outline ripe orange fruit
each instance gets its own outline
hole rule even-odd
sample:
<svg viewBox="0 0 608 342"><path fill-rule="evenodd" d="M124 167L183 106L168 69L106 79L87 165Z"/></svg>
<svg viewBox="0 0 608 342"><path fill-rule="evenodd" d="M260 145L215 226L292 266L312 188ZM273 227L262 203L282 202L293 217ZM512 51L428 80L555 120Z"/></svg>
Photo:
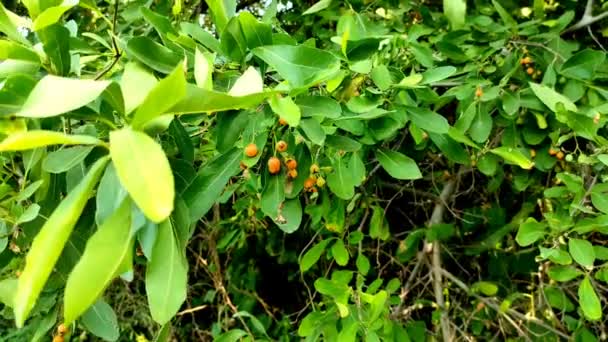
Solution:
<svg viewBox="0 0 608 342"><path fill-rule="evenodd" d="M292 179L298 178L297 177L298 175L297 170L293 169L292 169L288 171L288 177Z"/></svg>
<svg viewBox="0 0 608 342"><path fill-rule="evenodd" d="M59 335L55 335L57 336L54 336L52 342L64 342L64 337Z"/></svg>
<svg viewBox="0 0 608 342"><path fill-rule="evenodd" d="M535 72L534 68L530 67L526 69L526 71L528 75L530 75L534 74L534 70Z"/></svg>
<svg viewBox="0 0 608 342"><path fill-rule="evenodd" d="M475 96L479 98L480 97L483 95L483 91L481 87L477 87L476 91L475 92Z"/></svg>
<svg viewBox="0 0 608 342"><path fill-rule="evenodd" d="M279 124L283 126L287 125L287 121L285 119L281 118L279 118Z"/></svg>
<svg viewBox="0 0 608 342"><path fill-rule="evenodd" d="M258 149L256 145L252 143L248 145L247 145L245 149L245 155L248 157L255 157L258 153Z"/></svg>
<svg viewBox="0 0 608 342"><path fill-rule="evenodd" d="M297 168L297 164L296 160L290 158L286 161L286 165L289 170L295 170Z"/></svg>
<svg viewBox="0 0 608 342"><path fill-rule="evenodd" d="M520 62L523 65L527 64L531 64L533 61L531 57L527 56L523 58L522 58Z"/></svg>
<svg viewBox="0 0 608 342"><path fill-rule="evenodd" d="M563 160L565 156L565 155L562 151L558 151L556 154L556 158L559 160Z"/></svg>
<svg viewBox="0 0 608 342"><path fill-rule="evenodd" d="M316 178L314 177L310 177L306 179L304 183L304 188L309 191L315 186L316 182Z"/></svg>
<svg viewBox="0 0 608 342"><path fill-rule="evenodd" d="M57 328L57 333L60 335L64 335L68 333L69 331L69 330L62 322Z"/></svg>
<svg viewBox="0 0 608 342"><path fill-rule="evenodd" d="M553 156L557 154L558 152L558 150L553 148L552 146L548 151L549 154Z"/></svg>
<svg viewBox="0 0 608 342"><path fill-rule="evenodd" d="M284 152L286 151L288 146L286 142L282 140L278 142L276 146L276 150L279 152Z"/></svg>
<svg viewBox="0 0 608 342"><path fill-rule="evenodd" d="M271 174L276 174L280 172L281 167L281 163L279 159L275 157L271 157L268 161L268 169Z"/></svg>

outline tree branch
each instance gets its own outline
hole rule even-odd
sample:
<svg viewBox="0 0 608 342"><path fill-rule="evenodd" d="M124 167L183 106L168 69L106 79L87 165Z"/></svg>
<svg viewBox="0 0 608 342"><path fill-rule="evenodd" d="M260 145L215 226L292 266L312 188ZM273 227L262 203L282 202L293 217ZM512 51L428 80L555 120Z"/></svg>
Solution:
<svg viewBox="0 0 608 342"><path fill-rule="evenodd" d="M605 18L608 17L608 11L602 13L594 17L592 13L593 9L594 0L588 0L586 4L585 9L583 16L579 21L562 32L563 33L572 32L591 25L596 22Z"/></svg>

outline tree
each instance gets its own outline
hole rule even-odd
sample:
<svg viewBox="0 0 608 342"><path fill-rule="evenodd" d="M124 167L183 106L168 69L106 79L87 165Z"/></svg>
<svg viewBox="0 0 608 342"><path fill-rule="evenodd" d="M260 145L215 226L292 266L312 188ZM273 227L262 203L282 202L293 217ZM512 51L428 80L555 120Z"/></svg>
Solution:
<svg viewBox="0 0 608 342"><path fill-rule="evenodd" d="M604 4L542 1L525 8L517 1L448 0L427 3L396 1L153 1L21 1L0 5L0 156L3 162L0 187L0 301L4 309L0 329L9 340L36 340L53 335L56 342L89 335L106 340L237 340L424 341L430 334L445 341L477 339L597 339L605 329L603 310L608 272L606 239L608 220L607 64L601 28Z"/></svg>

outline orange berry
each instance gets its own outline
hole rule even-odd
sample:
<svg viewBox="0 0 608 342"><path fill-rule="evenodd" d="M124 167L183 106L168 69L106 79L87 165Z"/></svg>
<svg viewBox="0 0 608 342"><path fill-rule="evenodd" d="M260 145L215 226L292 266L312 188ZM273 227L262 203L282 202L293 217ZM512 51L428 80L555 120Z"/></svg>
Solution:
<svg viewBox="0 0 608 342"><path fill-rule="evenodd" d="M287 125L287 121L285 119L281 118L279 118L279 124L283 126Z"/></svg>
<svg viewBox="0 0 608 342"><path fill-rule="evenodd" d="M276 150L279 152L284 152L286 151L288 146L286 142L282 140L278 142L276 146Z"/></svg>
<svg viewBox="0 0 608 342"><path fill-rule="evenodd" d="M56 335L55 337L54 335L52 342L64 342L64 337L60 335Z"/></svg>
<svg viewBox="0 0 608 342"><path fill-rule="evenodd" d="M268 161L268 169L271 174L276 174L280 172L281 167L281 163L279 159L275 157L271 157Z"/></svg>
<svg viewBox="0 0 608 342"><path fill-rule="evenodd" d="M555 156L557 156L555 157L559 160L563 160L565 156L565 155L562 151L558 151Z"/></svg>
<svg viewBox="0 0 608 342"><path fill-rule="evenodd" d="M549 154L553 156L557 154L558 152L558 150L553 148L552 146L548 151Z"/></svg>
<svg viewBox="0 0 608 342"><path fill-rule="evenodd" d="M69 330L62 322L57 328L57 333L60 335L64 335L68 333L69 331Z"/></svg>
<svg viewBox="0 0 608 342"><path fill-rule="evenodd" d="M521 64L523 65L527 64L531 64L533 61L531 57L527 56L523 58L520 61Z"/></svg>
<svg viewBox="0 0 608 342"><path fill-rule="evenodd" d="M309 191L313 193L316 193L318 191L316 187L314 187L309 190Z"/></svg>
<svg viewBox="0 0 608 342"><path fill-rule="evenodd" d="M534 70L535 72L534 68L530 67L526 69L526 71L528 75L530 75L534 74Z"/></svg>
<svg viewBox="0 0 608 342"><path fill-rule="evenodd" d="M288 171L288 177L292 179L298 178L297 177L298 175L297 170L293 169L292 169Z"/></svg>
<svg viewBox="0 0 608 342"><path fill-rule="evenodd" d="M310 177L306 179L304 183L304 188L309 191L315 186L316 182L316 178L314 177Z"/></svg>
<svg viewBox="0 0 608 342"><path fill-rule="evenodd" d="M258 149L256 145L257 144L250 143L252 144L247 145L245 149L245 155L249 157L255 157L258 153Z"/></svg>
<svg viewBox="0 0 608 342"><path fill-rule="evenodd" d="M310 167L310 173L312 174L320 172L318 171L320 170L318 165L316 164L312 164Z"/></svg>
<svg viewBox="0 0 608 342"><path fill-rule="evenodd" d="M295 170L297 168L297 164L296 160L290 158L286 161L286 165L289 170Z"/></svg>
<svg viewBox="0 0 608 342"><path fill-rule="evenodd" d="M477 87L476 91L475 92L475 96L479 98L480 97L483 95L483 91L481 87Z"/></svg>

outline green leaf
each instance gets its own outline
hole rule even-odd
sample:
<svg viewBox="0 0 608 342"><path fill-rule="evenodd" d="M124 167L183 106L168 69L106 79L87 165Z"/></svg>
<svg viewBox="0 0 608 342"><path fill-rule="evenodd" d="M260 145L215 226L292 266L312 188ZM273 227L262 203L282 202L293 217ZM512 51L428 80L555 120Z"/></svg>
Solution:
<svg viewBox="0 0 608 342"><path fill-rule="evenodd" d="M20 151L33 149L53 145L100 145L104 143L95 137L84 135L68 135L60 132L41 130L31 130L33 131L28 131L16 133L10 135L0 143L0 152L13 151Z"/></svg>
<svg viewBox="0 0 608 342"><path fill-rule="evenodd" d="M321 255L325 250L331 239L326 239L316 244L305 253L302 258L299 262L300 266L300 272L304 273L317 263Z"/></svg>
<svg viewBox="0 0 608 342"><path fill-rule="evenodd" d="M595 255L594 251L593 246L590 241L580 239L570 238L568 242L569 251L573 259L579 264L588 268L592 267L595 260Z"/></svg>
<svg viewBox="0 0 608 342"><path fill-rule="evenodd" d="M160 324L164 324L170 321L172 317L176 314L186 298L187 290L187 280L188 264L185 256L179 247L175 235L173 227L169 219L159 224L158 231L158 235L153 249L151 261L147 264L145 281L147 297L151 314L153 319Z"/></svg>
<svg viewBox="0 0 608 342"><path fill-rule="evenodd" d="M284 45L261 46L252 50L253 54L267 63L272 67L286 80L295 88L302 88L311 86L328 79L337 73L340 68L340 63L337 57L327 51L303 45L298 46Z"/></svg>
<svg viewBox="0 0 608 342"><path fill-rule="evenodd" d="M77 5L79 1L77 0L65 0L58 6L50 7L44 10L34 21L32 27L33 31L38 31L59 21L62 15L73 7Z"/></svg>
<svg viewBox="0 0 608 342"><path fill-rule="evenodd" d="M444 66L440 67L429 69L422 74L422 79L421 84L430 84L444 80L448 78L454 74L457 70L457 68L452 66Z"/></svg>
<svg viewBox="0 0 608 342"><path fill-rule="evenodd" d="M313 143L317 145L322 146L324 143L326 136L326 134L318 120L314 118L307 118L300 121L300 126L306 137Z"/></svg>
<svg viewBox="0 0 608 342"><path fill-rule="evenodd" d="M373 206L372 216L370 220L369 227L369 233L371 238L376 239L380 239L386 241L390 237L390 233L388 223L385 218L385 214L384 210L379 206Z"/></svg>
<svg viewBox="0 0 608 342"><path fill-rule="evenodd" d="M4 33L10 39L16 41L25 45L30 45L26 38L21 35L16 26L13 22L9 16L9 13L13 14L4 7L3 3L0 2L0 32Z"/></svg>
<svg viewBox="0 0 608 342"><path fill-rule="evenodd" d="M14 301L15 295L17 291L18 285L18 279L12 278L8 278L0 280L0 302L9 307L14 307Z"/></svg>
<svg viewBox="0 0 608 342"><path fill-rule="evenodd" d="M43 49L50 63L52 72L57 75L62 76L68 75L71 69L70 38L70 31L65 27L59 24L55 24L38 31L37 34L42 44ZM56 91L60 91L62 89L55 89Z"/></svg>
<svg viewBox="0 0 608 342"><path fill-rule="evenodd" d="M128 53L140 62L157 71L167 74L171 73L182 60L184 57L178 54L166 47L157 43L148 37L141 36L137 36L132 38L128 41L126 49Z"/></svg>
<svg viewBox="0 0 608 342"><path fill-rule="evenodd" d="M516 240L519 245L524 247L532 244L540 239L545 236L546 232L545 233L546 223L540 223L533 218L529 218L521 224L519 228L516 236Z"/></svg>
<svg viewBox="0 0 608 342"><path fill-rule="evenodd" d="M466 10L467 8L465 0L443 0L443 7L444 13L448 19L450 25L453 30L457 30L465 25L466 15Z"/></svg>
<svg viewBox="0 0 608 342"><path fill-rule="evenodd" d="M495 284L491 282L484 281L480 281L475 283L471 286L471 289L475 292L481 292L483 295L488 296L495 296L498 291L498 286Z"/></svg>
<svg viewBox="0 0 608 342"><path fill-rule="evenodd" d="M215 112L238 109L246 109L255 108L267 98L276 93L272 92L267 92L252 94L244 96L234 96L224 93L202 89L188 83L186 97L168 111L176 114L195 114Z"/></svg>
<svg viewBox="0 0 608 342"><path fill-rule="evenodd" d="M16 116L34 118L39 118L50 117L60 115L84 106L98 98L111 82L107 81L98 81L90 80L65 78L51 75L47 75L39 81L29 95L21 110L15 114ZM70 96L65 96L65 94L70 94Z"/></svg>
<svg viewBox="0 0 608 342"><path fill-rule="evenodd" d="M300 109L290 97L282 97L278 95L272 96L269 101L269 104L274 113L285 120L289 126L295 127L299 125L301 117Z"/></svg>
<svg viewBox="0 0 608 342"><path fill-rule="evenodd" d="M447 134L450 127L447 119L440 115L430 110L422 108L416 107L407 107L408 116L417 127L434 133L441 134Z"/></svg>
<svg viewBox="0 0 608 342"><path fill-rule="evenodd" d="M573 102L563 95L558 93L554 90L544 85L534 83L530 81L530 86L535 95L550 109L554 112L557 112L557 104L562 103L566 110L577 112L577 107Z"/></svg>
<svg viewBox="0 0 608 342"><path fill-rule="evenodd" d="M238 21L246 42L248 48L251 49L255 48L259 46L270 45L273 43L272 36L272 28L269 24L262 23L255 18L249 11L242 11L238 17Z"/></svg>
<svg viewBox="0 0 608 342"><path fill-rule="evenodd" d="M95 220L97 225L100 226L118 209L127 195L127 193L120 183L113 163L109 163L100 181L100 182L96 197L96 207Z"/></svg>
<svg viewBox="0 0 608 342"><path fill-rule="evenodd" d="M540 251L540 256L544 259L548 259L553 262L557 264L564 265L568 265L572 263L572 259L570 254L566 251L558 248L546 248L542 247L539 247Z"/></svg>
<svg viewBox="0 0 608 342"><path fill-rule="evenodd" d="M174 188L174 178L166 156L161 146L150 137L141 132L135 131L128 128L110 132L110 154L122 186L126 189L137 205L148 218L154 222L160 222L167 218L172 212L175 195Z"/></svg>
<svg viewBox="0 0 608 342"><path fill-rule="evenodd" d="M285 199L285 184L284 178L280 172L279 174L273 175L268 174L265 187L261 194L260 205L262 212L274 220L281 221L279 218L280 208Z"/></svg>
<svg viewBox="0 0 608 342"><path fill-rule="evenodd" d="M393 84L393 79L386 65L380 65L373 68L370 75L374 83L380 90L385 91L389 89Z"/></svg>
<svg viewBox="0 0 608 342"><path fill-rule="evenodd" d="M131 62L126 64L124 72L121 78L120 85L124 100L125 107L125 111L127 114L132 112L136 108L141 105L148 95L154 88L158 82L155 76L144 68L142 65L136 62Z"/></svg>
<svg viewBox="0 0 608 342"><path fill-rule="evenodd" d="M66 172L80 163L88 156L95 146L76 146L74 147L64 148L56 151L50 152L44 160L42 166L45 171L52 173L61 173Z"/></svg>
<svg viewBox="0 0 608 342"><path fill-rule="evenodd" d="M120 333L117 318L115 313L111 306L106 303L103 299L99 299L82 315L81 322L86 329L92 334L106 341L114 341L118 340Z"/></svg>
<svg viewBox="0 0 608 342"><path fill-rule="evenodd" d="M513 33L517 33L517 23L509 13L502 7L498 1L494 0L492 0L492 3L499 15L502 20L506 25L510 27L510 28Z"/></svg>
<svg viewBox="0 0 608 342"><path fill-rule="evenodd" d="M574 311L575 307L571 300L568 297L560 288L552 286L544 287L544 293L547 298L547 300L552 307L567 312Z"/></svg>
<svg viewBox="0 0 608 342"><path fill-rule="evenodd" d="M608 183L603 183L601 184L597 184L593 187L590 195L593 206L600 211L604 213L608 214Z"/></svg>
<svg viewBox="0 0 608 342"><path fill-rule="evenodd" d="M578 269L571 266L551 266L547 272L550 278L556 281L561 282L566 282L574 279L583 274L583 272Z"/></svg>
<svg viewBox="0 0 608 342"><path fill-rule="evenodd" d="M64 318L65 324L69 325L83 314L89 307L95 303L112 280L119 275L119 271L124 259L132 252L133 241L131 229L131 200L124 200L120 206L97 230L88 240L82 256L68 277L65 289L64 302Z"/></svg>
<svg viewBox="0 0 608 342"><path fill-rule="evenodd" d="M235 15L236 11L236 0L205 0L210 9L213 20L218 32L222 32L226 26L229 20Z"/></svg>
<svg viewBox="0 0 608 342"><path fill-rule="evenodd" d="M346 266L348 262L349 258L348 250L346 248L343 241L341 239L337 239L336 241L331 248L331 252L336 262L339 266Z"/></svg>
<svg viewBox="0 0 608 342"><path fill-rule="evenodd" d="M518 149L514 148L508 147L503 146L490 150L490 152L499 156L503 158L506 162L517 165L522 168L528 170L534 167L534 163L525 155Z"/></svg>
<svg viewBox="0 0 608 342"><path fill-rule="evenodd" d="M604 52L589 49L585 49L575 54L567 60L564 63L561 67L560 72L561 75L571 78L585 80L591 80L594 76L598 68L604 63L606 56Z"/></svg>
<svg viewBox="0 0 608 342"><path fill-rule="evenodd" d="M131 123L134 128L138 129L142 128L145 124L163 114L167 113L169 109L175 105L186 96L186 81L182 63L179 63L173 72L156 84L154 88L149 92L135 113Z"/></svg>
<svg viewBox="0 0 608 342"><path fill-rule="evenodd" d="M584 315L587 319L593 321L602 319L602 309L600 301L590 281L589 276L585 276L582 282L580 283L578 291L579 303Z"/></svg>
<svg viewBox="0 0 608 342"><path fill-rule="evenodd" d="M19 279L15 302L14 312L17 326L22 327L42 290L69 237L105 167L109 159L105 157L95 162L80 183L73 189L67 195L56 208L35 237L26 258L25 267Z"/></svg>
<svg viewBox="0 0 608 342"><path fill-rule="evenodd" d="M413 180L422 178L422 175L415 161L409 157L401 153L386 149L378 149L376 152L376 158L388 174L397 179L404 180Z"/></svg>
<svg viewBox="0 0 608 342"><path fill-rule="evenodd" d="M331 5L332 0L321 0L317 2L312 6L302 13L302 15L307 15L319 12L327 8Z"/></svg>
<svg viewBox="0 0 608 342"><path fill-rule="evenodd" d="M354 184L355 182L352 176L351 171L347 168L347 164L345 158L340 158L332 164L333 166L333 172L327 175L327 184L332 192L338 197L342 199L349 200L354 196Z"/></svg>
<svg viewBox="0 0 608 342"><path fill-rule="evenodd" d="M355 152L361 150L361 144L355 140L344 136L334 135L330 135L326 137L325 145L331 147L338 150L349 152Z"/></svg>
<svg viewBox="0 0 608 342"><path fill-rule="evenodd" d="M244 337L248 335L248 333L247 332L240 329L232 329L218 336L215 340L215 342L234 342L241 341Z"/></svg>
<svg viewBox="0 0 608 342"><path fill-rule="evenodd" d="M214 159L202 167L195 178L181 195L190 210L190 218L191 222L196 222L206 214L213 205L223 191L230 178L239 172L239 164L242 157L242 150L235 147Z"/></svg>
<svg viewBox="0 0 608 342"><path fill-rule="evenodd" d="M300 107L301 111L302 117L314 117L329 118L334 119L340 117L342 110L340 104L331 98L323 96L301 96L296 99L296 104Z"/></svg>
<svg viewBox="0 0 608 342"><path fill-rule="evenodd" d="M214 65L215 55L208 52L202 52L197 48L195 52L195 58L194 75L197 86L203 89L208 90L213 90L213 80L212 76L214 69Z"/></svg>
<svg viewBox="0 0 608 342"><path fill-rule="evenodd" d="M280 211L281 220L277 220L273 218L275 223L282 231L288 234L295 232L300 226L302 219L302 209L301 204L299 198L288 200L283 203L283 206Z"/></svg>

